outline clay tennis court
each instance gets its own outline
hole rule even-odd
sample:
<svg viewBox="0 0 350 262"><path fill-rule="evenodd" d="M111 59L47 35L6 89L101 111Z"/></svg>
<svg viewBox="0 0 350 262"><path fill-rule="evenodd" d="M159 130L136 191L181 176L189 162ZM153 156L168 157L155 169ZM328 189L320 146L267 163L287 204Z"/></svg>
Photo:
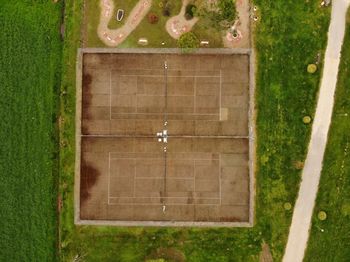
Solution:
<svg viewBox="0 0 350 262"><path fill-rule="evenodd" d="M135 53L84 53L82 59L82 87L80 145L80 167L79 171L80 197L80 220L92 220L130 222L142 225L146 221L161 222L190 222L194 225L207 222L249 222L250 193L249 162L249 54L192 54L160 53L151 54Z"/></svg>

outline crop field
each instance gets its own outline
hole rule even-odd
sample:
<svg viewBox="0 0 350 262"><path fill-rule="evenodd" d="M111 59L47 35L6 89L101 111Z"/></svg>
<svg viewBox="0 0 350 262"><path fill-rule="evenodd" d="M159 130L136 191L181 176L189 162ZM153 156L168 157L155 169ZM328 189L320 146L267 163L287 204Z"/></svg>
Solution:
<svg viewBox="0 0 350 262"><path fill-rule="evenodd" d="M68 144L60 150L62 167L61 171L60 195L63 200L60 229L61 235L60 256L63 261L70 261L75 257L82 257L86 261L142 261L162 258L167 261L258 261L262 243L268 243L275 261L281 260L286 242L292 211L284 209L284 204L288 202L293 206L299 185L301 168L305 156L310 134L310 125L303 124L302 119L305 115L313 116L323 57L329 20L329 9L320 9L318 0L303 1L267 0L256 0L260 19L255 29L255 40L257 51L257 65L256 106L258 115L257 120L257 158L256 188L257 192L255 228L211 229L171 228L125 228L101 226L74 226L73 188L74 182L74 155L75 141L74 137L75 79L75 53L78 46L80 29L79 22L81 18L78 14L81 1L67 2L75 12L66 20L73 33L66 40L65 46L63 90L67 91L67 95L62 100L62 114L65 120L61 132L61 140ZM311 75L306 72L307 65L316 61L319 53L320 59L317 72Z"/></svg>
<svg viewBox="0 0 350 262"><path fill-rule="evenodd" d="M62 5L52 3L52 1L1 1L0 16L1 31L0 40L0 84L0 127L0 189L1 193L0 204L0 261L55 261L57 246L57 225L56 202L57 178L58 174L57 165L58 152L56 144L56 138L55 122L57 107L57 93L60 83L61 42L59 32Z"/></svg>
<svg viewBox="0 0 350 262"><path fill-rule="evenodd" d="M305 261L347 261L350 256L350 236L349 238L350 226L349 222L350 216L350 134L350 122L349 120L350 114L350 16L350 10L347 17L347 28L341 56L341 61L336 93L336 97L331 127L324 162L316 204L314 212L313 224ZM320 211L325 211L327 215L327 219L321 222L317 216Z"/></svg>

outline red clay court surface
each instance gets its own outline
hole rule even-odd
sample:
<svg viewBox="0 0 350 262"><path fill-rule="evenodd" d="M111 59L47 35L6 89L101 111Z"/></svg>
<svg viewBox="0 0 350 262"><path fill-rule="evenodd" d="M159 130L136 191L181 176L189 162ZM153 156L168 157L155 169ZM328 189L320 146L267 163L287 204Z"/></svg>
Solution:
<svg viewBox="0 0 350 262"><path fill-rule="evenodd" d="M249 222L250 197L248 116L249 106L249 54L170 54L84 53L82 67L82 85L80 193L80 220L117 221L132 221L140 224L149 221L204 223L209 222ZM167 143L159 142L156 134L164 129L168 131ZM165 115L168 123L164 127Z"/></svg>

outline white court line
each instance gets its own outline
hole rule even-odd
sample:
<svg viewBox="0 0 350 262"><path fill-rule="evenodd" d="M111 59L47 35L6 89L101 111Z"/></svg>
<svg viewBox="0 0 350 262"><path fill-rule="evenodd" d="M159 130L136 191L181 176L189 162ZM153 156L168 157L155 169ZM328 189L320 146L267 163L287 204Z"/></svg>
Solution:
<svg viewBox="0 0 350 262"><path fill-rule="evenodd" d="M193 77L202 78L220 78L220 76L218 75L214 75L210 76L206 75L188 75L184 76L167 76L170 78L195 78ZM161 78L164 76L162 75L135 75L131 74L129 75L119 75L117 76L124 77L150 77L148 78L154 77Z"/></svg>
<svg viewBox="0 0 350 262"><path fill-rule="evenodd" d="M196 197L192 198L196 201L203 200L219 200L219 203L213 204L201 204L197 203L191 204L184 203L176 204L178 203L168 204L169 205L210 205L208 206L215 205L222 205L222 195L221 182L222 184L221 175L221 154L219 154L219 158L198 158L192 159L193 163L193 177L187 178L168 178L170 179L193 180L194 183L193 188L193 192L196 193L195 185L196 179L195 173L196 167L196 161L207 161L218 160L219 162L218 168L219 174L219 197ZM135 194L136 193L135 186L136 179L157 179L161 180L164 177L142 177L138 178L134 172L134 188L133 197L116 197L110 196L108 188L108 205L160 205L162 204L148 203L111 203L109 199L161 199L161 197L136 197ZM135 162L137 158L133 157L121 158L114 158L110 157L112 152L109 152L109 166L110 164L110 159L133 159ZM165 199L186 199L189 197L165 197ZM177 158L176 160L184 160L191 161L186 158ZM153 159L159 160L162 158L148 158ZM135 165L135 173L136 171L136 163ZM123 177L128 177L127 175ZM211 180L210 178L206 180ZM108 183L108 187L109 185L111 183ZM141 159L144 157L140 157ZM109 169L110 171L110 166Z"/></svg>
<svg viewBox="0 0 350 262"><path fill-rule="evenodd" d="M221 113L222 109L221 111L222 105L222 89L221 91L222 87L222 71L220 68L220 76L219 91L219 119L221 122L222 118Z"/></svg>
<svg viewBox="0 0 350 262"><path fill-rule="evenodd" d="M219 158L217 159L211 159L210 162L211 161L215 160L216 161L218 160L219 163L218 168L219 173L218 177L219 183L219 198L217 199L220 199L220 206L221 204L221 165L220 158L221 154L219 154ZM195 162L198 161L204 161L203 160L204 159L194 159L194 168L196 168L196 166L197 166ZM214 179L202 179L200 180L204 180L209 181ZM202 166L208 166L206 165L199 165ZM194 174L194 178L196 179L196 177ZM209 160L204 160L205 161L210 161Z"/></svg>
<svg viewBox="0 0 350 262"><path fill-rule="evenodd" d="M111 160L110 156L110 152L107 154L109 154L108 161L108 181L107 185L108 199L108 205L110 204L110 200L109 202L110 198L110 167L111 165L110 160Z"/></svg>
<svg viewBox="0 0 350 262"><path fill-rule="evenodd" d="M143 157L111 157L112 160L119 159L140 159L144 160L146 159ZM205 161L218 160L220 159L212 158L207 158L209 159L203 158L194 158L193 160ZM191 161L188 158L168 158L171 160L184 160ZM146 158L148 160L164 160L161 157L159 158ZM112 153L121 153L119 152L109 152ZM134 153L132 152L127 152L130 153ZM169 154L173 154L175 153L171 153ZM182 154L184 154L183 153L179 153ZM185 153L187 152L183 152ZM145 154L147 154L146 152Z"/></svg>
<svg viewBox="0 0 350 262"><path fill-rule="evenodd" d="M112 197L112 196L109 198L113 198L130 199L158 199L162 198L177 199L186 199L189 197ZM218 200L221 198L217 197L216 198L214 197L195 197L192 199L201 200Z"/></svg>
<svg viewBox="0 0 350 262"><path fill-rule="evenodd" d="M160 180L164 178L162 177L138 177L136 176L134 180L134 184L135 184L135 180L149 180L156 179ZM189 178L191 177L185 178L179 178L176 177L172 178L168 178L166 179L173 180L192 180L195 178ZM122 178L130 178L130 176L115 176L113 177Z"/></svg>
<svg viewBox="0 0 350 262"><path fill-rule="evenodd" d="M182 113L167 113L170 115L199 115L203 116L201 115L207 116L205 115L212 116L216 116L220 114L218 113L189 113L183 112L185 113L180 112ZM144 113L138 112L140 113L129 112L131 113L112 113L115 115L161 115L164 114L159 112L149 113Z"/></svg>
<svg viewBox="0 0 350 262"><path fill-rule="evenodd" d="M136 177L136 179L140 180L144 180L142 179L147 180L156 179L160 180L165 178L163 177ZM167 177L167 180L193 180L194 178L189 177L185 178L181 178L173 177L175 178ZM129 176L125 176L123 177L127 177Z"/></svg>
<svg viewBox="0 0 350 262"><path fill-rule="evenodd" d="M221 190L222 186L221 171L221 153L219 156L219 193L220 201L220 205L222 205L222 188Z"/></svg>
<svg viewBox="0 0 350 262"><path fill-rule="evenodd" d="M112 70L110 70L109 88L109 102L110 116L110 120L112 120L112 78L111 80L112 76Z"/></svg>
<svg viewBox="0 0 350 262"><path fill-rule="evenodd" d="M250 137L248 136L236 136L232 135L222 136L202 135L195 136L193 135L184 135L178 134L180 135L168 135L168 138L185 139L193 139L191 138L200 139L248 139L249 141ZM83 135L80 137L87 137L106 138L110 138L129 139L134 139L132 138L141 139L156 139L157 137L153 135L139 135L132 134L128 135ZM134 153L132 152L126 152L129 153ZM118 152L113 152L116 153Z"/></svg>
<svg viewBox="0 0 350 262"><path fill-rule="evenodd" d="M111 203L108 205L115 205L132 206L161 206L164 204L150 203ZM196 203L194 204L182 203L183 204L179 203L180 204L174 203L168 203L165 205L170 206L219 206L219 204L204 204ZM245 205L234 205L237 206L247 206Z"/></svg>
<svg viewBox="0 0 350 262"><path fill-rule="evenodd" d="M136 96L141 97L164 97L164 95L150 94L136 94ZM171 97L193 97L193 95L176 94L169 94L166 96ZM119 95L122 96L133 96L131 95Z"/></svg>
<svg viewBox="0 0 350 262"><path fill-rule="evenodd" d="M124 72L145 71L143 72L152 71L163 71L160 69L151 69L139 68L136 68L132 69L112 69L112 71L119 72ZM168 63L168 71L172 71L177 72L179 71L184 72L204 72L202 71L209 72L219 72L219 70L202 70L198 71L194 70L184 70L181 68L175 68L171 69L169 65L171 63Z"/></svg>
<svg viewBox="0 0 350 262"><path fill-rule="evenodd" d="M139 85L139 81L137 77L136 80L136 102L134 108L134 110L137 114L138 112L138 98L137 94Z"/></svg>
<svg viewBox="0 0 350 262"><path fill-rule="evenodd" d="M173 122L176 121L200 121L211 122L217 122L220 120L206 119L172 119L168 119ZM113 118L112 120L145 120L147 119L139 118L131 118L133 119L127 118ZM236 136L241 137L240 135L228 135L226 136L238 137ZM159 120L160 121L162 119L152 119L149 121L155 121ZM81 135L84 136L101 136L99 135ZM222 137L222 135L217 135L219 136L210 135L213 137ZM250 136L248 135L242 135L242 137L248 137ZM216 114L214 115L219 117L219 114ZM195 135L193 135L193 137L198 137ZM234 120L230 120L228 121L232 121Z"/></svg>
<svg viewBox="0 0 350 262"><path fill-rule="evenodd" d="M137 171L136 158L134 158L134 174L133 189L133 196L135 197L136 193L136 189L135 191L136 185L136 181L137 175L136 177Z"/></svg>
<svg viewBox="0 0 350 262"><path fill-rule="evenodd" d="M193 186L193 192L196 193L196 185L195 187L196 181L196 177L195 168L196 170L195 163L195 159L193 159L193 176L194 178L193 183L194 181Z"/></svg>
<svg viewBox="0 0 350 262"><path fill-rule="evenodd" d="M194 78L194 107L193 111L195 115L196 111L196 94L197 88L196 90L197 80L196 82L197 78L195 76Z"/></svg>

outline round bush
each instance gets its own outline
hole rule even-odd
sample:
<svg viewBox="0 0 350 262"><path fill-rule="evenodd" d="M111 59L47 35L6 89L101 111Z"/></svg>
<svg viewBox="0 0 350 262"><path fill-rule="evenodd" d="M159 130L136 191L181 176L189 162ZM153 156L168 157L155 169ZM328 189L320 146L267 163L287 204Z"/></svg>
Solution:
<svg viewBox="0 0 350 262"><path fill-rule="evenodd" d="M159 17L154 13L150 13L148 16L148 19L149 23L154 24L155 24L159 21Z"/></svg>
<svg viewBox="0 0 350 262"><path fill-rule="evenodd" d="M197 48L200 46L200 42L196 35L195 34L191 32L187 32L180 36L179 40L178 41L178 47L183 49L185 50Z"/></svg>
<svg viewBox="0 0 350 262"><path fill-rule="evenodd" d="M290 211L292 207L291 203L287 202L285 203L284 204L284 209L288 211L289 209Z"/></svg>
<svg viewBox="0 0 350 262"><path fill-rule="evenodd" d="M190 20L194 17L195 9L196 11L196 6L192 4L188 4L186 7L185 16L186 20Z"/></svg>
<svg viewBox="0 0 350 262"><path fill-rule="evenodd" d="M326 212L324 211L320 211L318 214L318 219L322 221L326 220L327 216Z"/></svg>
<svg viewBox="0 0 350 262"><path fill-rule="evenodd" d="M311 74L315 73L317 70L317 66L314 64L309 64L307 67L307 72Z"/></svg>
<svg viewBox="0 0 350 262"><path fill-rule="evenodd" d="M304 116L303 118L303 122L304 124L308 124L311 123L311 117L309 116Z"/></svg>

